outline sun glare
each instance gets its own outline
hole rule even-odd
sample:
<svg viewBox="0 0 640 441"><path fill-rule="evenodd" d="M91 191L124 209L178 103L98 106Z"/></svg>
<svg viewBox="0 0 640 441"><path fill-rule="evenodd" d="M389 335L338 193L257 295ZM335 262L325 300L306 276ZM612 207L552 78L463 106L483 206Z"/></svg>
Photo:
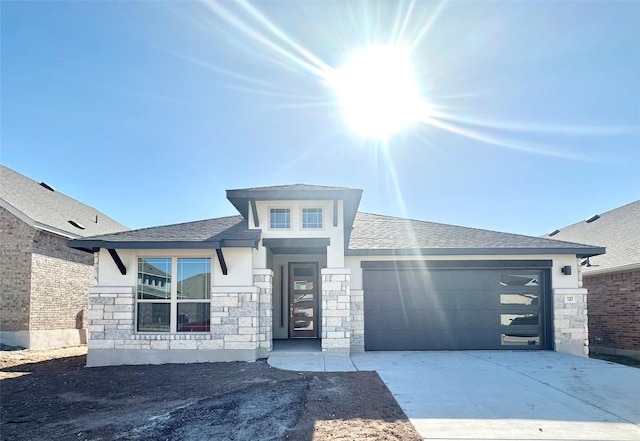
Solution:
<svg viewBox="0 0 640 441"><path fill-rule="evenodd" d="M419 87L416 82L408 54L394 46L379 46L370 48L355 55L346 65L335 71L329 80L329 84L335 91L348 124L352 130L363 136L381 140L385 140L401 130L420 120L424 108Z"/></svg>

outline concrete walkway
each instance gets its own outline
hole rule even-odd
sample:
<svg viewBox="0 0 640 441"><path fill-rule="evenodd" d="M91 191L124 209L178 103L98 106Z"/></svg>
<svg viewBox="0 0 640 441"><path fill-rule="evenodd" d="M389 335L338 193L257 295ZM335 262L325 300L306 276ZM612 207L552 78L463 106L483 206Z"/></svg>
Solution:
<svg viewBox="0 0 640 441"><path fill-rule="evenodd" d="M280 352L272 352L267 361L270 366L284 370L306 372L341 372L356 371L356 368L348 355L328 355L321 352L284 351Z"/></svg>
<svg viewBox="0 0 640 441"><path fill-rule="evenodd" d="M522 352L484 351L464 351L460 352L371 352L346 356L330 356L317 352L307 355L276 353L269 357L269 365L288 370L333 371L374 370L378 373L424 440L615 440L640 441L640 369L623 366L603 361L545 351Z"/></svg>

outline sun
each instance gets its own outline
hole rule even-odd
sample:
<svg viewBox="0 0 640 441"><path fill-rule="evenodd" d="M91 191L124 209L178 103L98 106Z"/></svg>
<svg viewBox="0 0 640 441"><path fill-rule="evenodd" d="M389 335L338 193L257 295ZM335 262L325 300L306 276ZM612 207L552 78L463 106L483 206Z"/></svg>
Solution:
<svg viewBox="0 0 640 441"><path fill-rule="evenodd" d="M334 89L348 125L354 131L363 136L380 140L386 140L403 129L420 120L424 107L421 98L421 92L416 81L408 53L395 46L376 46L355 54L344 66L336 70L329 79L329 85Z"/></svg>

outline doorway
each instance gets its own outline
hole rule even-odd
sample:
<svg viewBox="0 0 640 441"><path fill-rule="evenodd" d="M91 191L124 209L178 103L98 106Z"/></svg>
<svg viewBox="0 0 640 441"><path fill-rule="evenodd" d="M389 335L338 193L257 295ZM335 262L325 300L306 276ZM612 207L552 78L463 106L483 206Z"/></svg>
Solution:
<svg viewBox="0 0 640 441"><path fill-rule="evenodd" d="M318 264L314 262L312 263L289 263L289 338L318 338Z"/></svg>

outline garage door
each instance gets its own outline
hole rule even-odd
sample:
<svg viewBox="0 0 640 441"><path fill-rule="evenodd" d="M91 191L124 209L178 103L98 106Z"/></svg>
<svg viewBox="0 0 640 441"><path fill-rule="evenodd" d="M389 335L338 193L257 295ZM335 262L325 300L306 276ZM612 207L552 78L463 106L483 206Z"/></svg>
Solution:
<svg viewBox="0 0 640 441"><path fill-rule="evenodd" d="M517 263L529 267L501 268L483 268L453 267L445 262L430 262L427 268L424 263L409 262L363 262L365 350L459 350L482 349L551 349L548 304L548 270L540 268L551 262L528 261ZM490 261L483 264L491 267ZM476 262L468 265L480 265Z"/></svg>

